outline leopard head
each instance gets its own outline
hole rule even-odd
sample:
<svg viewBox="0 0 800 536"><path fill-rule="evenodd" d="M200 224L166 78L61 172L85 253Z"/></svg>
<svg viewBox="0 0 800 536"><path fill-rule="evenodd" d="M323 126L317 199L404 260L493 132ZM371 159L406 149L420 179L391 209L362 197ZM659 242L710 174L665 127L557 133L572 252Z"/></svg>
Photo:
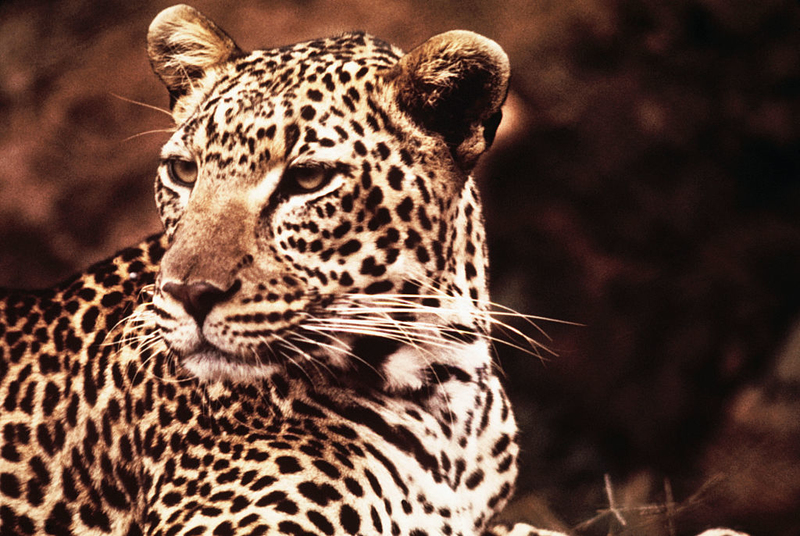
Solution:
<svg viewBox="0 0 800 536"><path fill-rule="evenodd" d="M430 380L432 367L485 359L486 352L465 351L485 343L487 298L485 239L478 195L470 173L480 155L490 146L499 123L510 76L507 56L495 42L468 31L454 31L435 36L408 53L360 32L273 49L244 53L224 31L191 7L180 5L161 12L149 27L148 52L153 69L168 89L176 130L163 149L156 184L157 203L170 244L162 263L154 299L160 334L185 367L200 378L246 379L266 376L276 367L291 367L344 377L354 373L385 390L419 390Z"/></svg>

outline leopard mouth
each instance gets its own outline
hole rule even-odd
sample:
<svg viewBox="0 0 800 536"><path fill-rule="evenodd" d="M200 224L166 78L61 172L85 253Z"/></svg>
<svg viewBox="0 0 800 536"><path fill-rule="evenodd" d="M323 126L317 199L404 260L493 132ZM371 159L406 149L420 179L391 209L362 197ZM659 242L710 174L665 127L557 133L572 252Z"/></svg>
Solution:
<svg viewBox="0 0 800 536"><path fill-rule="evenodd" d="M369 369L374 368L370 358L358 356L353 363L354 348L360 355L362 346L358 344L362 339L372 340L376 337L349 337L341 335L334 341L315 340L314 334L310 333L297 340L286 334L270 343L264 342L250 348L247 354L230 352L216 345L201 335L201 339L190 350L174 351L184 369L201 380L220 380L245 381L268 377L277 372L289 372L301 369L306 376L312 371L305 369L309 362L311 369L322 366L328 370L345 370L353 368L357 364L365 364ZM364 348L372 348L372 344Z"/></svg>

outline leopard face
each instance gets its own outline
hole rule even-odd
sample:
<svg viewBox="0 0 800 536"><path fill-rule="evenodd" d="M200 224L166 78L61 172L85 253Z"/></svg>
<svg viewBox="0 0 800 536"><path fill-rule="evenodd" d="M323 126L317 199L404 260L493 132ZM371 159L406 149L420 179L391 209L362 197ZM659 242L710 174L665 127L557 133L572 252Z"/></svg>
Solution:
<svg viewBox="0 0 800 536"><path fill-rule="evenodd" d="M148 35L151 63L170 91L177 130L164 148L156 186L157 201L170 243L162 265L154 301L162 336L187 369L202 378L242 378L266 376L278 365L327 370L373 380L388 390L421 389L431 376L431 365L451 365L457 360L454 349L475 344L487 328L484 235L478 198L470 172L478 157L491 143L508 86L508 65L504 52L492 41L465 31L439 35L407 54L367 34L354 33L277 49L244 53L209 20L187 9L155 20Z"/></svg>

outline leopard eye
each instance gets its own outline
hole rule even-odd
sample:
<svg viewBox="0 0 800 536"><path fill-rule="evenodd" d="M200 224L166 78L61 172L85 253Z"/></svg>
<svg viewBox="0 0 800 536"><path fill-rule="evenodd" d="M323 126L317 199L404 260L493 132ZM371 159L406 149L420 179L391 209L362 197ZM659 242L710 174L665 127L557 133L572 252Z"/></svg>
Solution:
<svg viewBox="0 0 800 536"><path fill-rule="evenodd" d="M184 186L191 187L196 183L198 175L198 168L196 162L189 160L184 160L176 158L172 158L166 161L167 170L170 180L176 183Z"/></svg>
<svg viewBox="0 0 800 536"><path fill-rule="evenodd" d="M327 184L335 173L334 169L316 165L314 166L295 166L286 170L282 179L283 187L290 193L310 193L318 190Z"/></svg>

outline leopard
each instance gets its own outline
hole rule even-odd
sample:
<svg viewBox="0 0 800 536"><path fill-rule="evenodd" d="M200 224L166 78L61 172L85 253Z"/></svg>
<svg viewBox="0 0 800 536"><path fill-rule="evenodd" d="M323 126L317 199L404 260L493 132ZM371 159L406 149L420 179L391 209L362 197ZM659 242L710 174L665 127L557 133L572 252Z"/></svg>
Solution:
<svg viewBox="0 0 800 536"><path fill-rule="evenodd" d="M212 20L190 6L176 5L157 14L147 33L147 51L151 66L167 90L174 131L162 149L154 193L164 230L52 287L39 290L0 289L0 533L143 536L373 535L410 536L561 536L563 532L495 521L513 494L517 474L518 430L491 349L497 316L489 299L486 239L479 193L472 172L495 138L509 86L509 59L497 42L462 29L437 35L407 53L367 33L353 32L277 48L245 52Z"/></svg>
<svg viewBox="0 0 800 536"><path fill-rule="evenodd" d="M49 289L0 291L0 520L3 534L226 535L471 535L484 533L512 495L517 471L517 427L490 350L492 318L487 287L487 257L480 199L471 170L495 139L511 71L505 51L490 39L462 29L437 35L407 53L367 33L353 32L278 48L245 52L211 20L190 6L176 5L157 14L147 33L147 53L154 72L165 85L175 128L161 152L154 193L164 231Z"/></svg>

